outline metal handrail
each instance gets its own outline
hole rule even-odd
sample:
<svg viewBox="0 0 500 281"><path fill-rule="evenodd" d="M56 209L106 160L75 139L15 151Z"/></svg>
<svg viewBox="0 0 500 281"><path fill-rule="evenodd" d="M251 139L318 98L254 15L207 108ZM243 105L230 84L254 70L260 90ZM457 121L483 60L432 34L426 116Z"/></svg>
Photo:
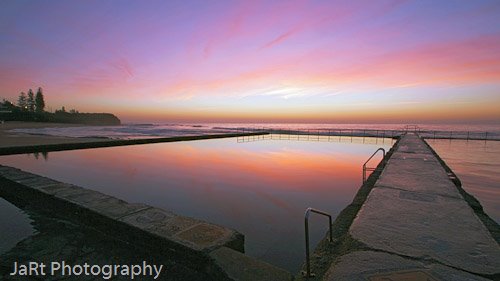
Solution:
<svg viewBox="0 0 500 281"><path fill-rule="evenodd" d="M420 127L417 125L409 124L411 125L406 125L404 128L404 129L406 132L414 130L413 131L415 132L420 131Z"/></svg>
<svg viewBox="0 0 500 281"><path fill-rule="evenodd" d="M375 168L367 168L366 165L377 153L378 151L382 151L383 155L383 158L381 159L385 158L386 153L384 148L378 148L368 159L363 165L363 185L366 181L366 171L374 171L377 169Z"/></svg>
<svg viewBox="0 0 500 281"><path fill-rule="evenodd" d="M326 216L329 218L329 241L333 243L332 222L332 216L329 214L325 212L315 209L308 207L310 208L306 208L304 224L305 222L305 233L306 255L306 272L302 272L302 274L307 278L316 276L312 272L311 274L310 265L310 259L309 238L309 225L308 221L310 212L312 212Z"/></svg>

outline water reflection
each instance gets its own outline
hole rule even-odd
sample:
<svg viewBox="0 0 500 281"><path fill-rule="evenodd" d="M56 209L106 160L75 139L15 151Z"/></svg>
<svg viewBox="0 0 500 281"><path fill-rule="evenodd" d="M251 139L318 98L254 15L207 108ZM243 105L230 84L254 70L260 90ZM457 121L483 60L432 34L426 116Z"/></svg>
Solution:
<svg viewBox="0 0 500 281"><path fill-rule="evenodd" d="M0 243L0 255L12 248L20 241L34 233L34 229L31 225L31 220L27 217L29 216L12 204L0 197Z"/></svg>
<svg viewBox="0 0 500 281"><path fill-rule="evenodd" d="M40 154L44 160L47 161L48 159L48 152L44 151L45 152L36 152L32 154L37 161L40 157Z"/></svg>
<svg viewBox="0 0 500 281"><path fill-rule="evenodd" d="M500 171L500 141L484 141L448 140L428 140L428 142L440 156L457 175L460 179L465 190L470 193L478 199L486 212L490 217L498 223L500 223L500 174L497 172Z"/></svg>
<svg viewBox="0 0 500 281"><path fill-rule="evenodd" d="M49 162L34 161L20 156L1 157L0 163L27 170L63 181L95 189L131 202L142 202L170 210L183 215L191 216L236 229L246 236L246 253L294 272L298 270L304 258L303 217L306 207L321 209L336 215L352 200L361 183L361 165L379 147L389 148L392 140L387 140L383 146L379 143L363 144L361 138L353 138L353 142L316 142L285 140L273 140L239 143L234 139L224 139L93 149L52 153ZM327 227L322 218L311 218L311 243L315 243L324 236Z"/></svg>

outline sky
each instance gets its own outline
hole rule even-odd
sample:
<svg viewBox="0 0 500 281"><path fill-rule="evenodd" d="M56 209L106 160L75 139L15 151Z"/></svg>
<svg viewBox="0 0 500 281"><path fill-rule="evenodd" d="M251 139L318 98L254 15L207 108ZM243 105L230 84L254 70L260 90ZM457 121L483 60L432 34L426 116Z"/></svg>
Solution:
<svg viewBox="0 0 500 281"><path fill-rule="evenodd" d="M124 121L247 122L363 123L452 122L500 123L500 2L476 0L425 1L189 1L43 1L1 0L0 5L0 97L15 102L20 92L42 87L48 108L54 110L63 106L85 112L112 112Z"/></svg>

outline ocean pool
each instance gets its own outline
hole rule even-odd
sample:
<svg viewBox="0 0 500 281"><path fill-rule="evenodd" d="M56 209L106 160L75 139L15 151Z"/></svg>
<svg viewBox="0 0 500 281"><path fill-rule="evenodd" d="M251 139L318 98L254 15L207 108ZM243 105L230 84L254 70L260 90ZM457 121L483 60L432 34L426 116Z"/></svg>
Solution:
<svg viewBox="0 0 500 281"><path fill-rule="evenodd" d="M93 189L132 202L140 202L235 229L245 235L245 252L249 255L296 273L304 260L304 212L308 206L331 213L334 217L351 202L362 181L362 165L377 148L382 147L388 150L394 141L390 139L357 138L307 139L294 140L294 136L285 136L270 139L256 138L234 138L155 144L55 152L51 152L43 157L32 155L0 156L0 164L15 167L61 181ZM328 228L324 218L312 216L310 221L312 246L325 236ZM376 165L380 157L371 164Z"/></svg>

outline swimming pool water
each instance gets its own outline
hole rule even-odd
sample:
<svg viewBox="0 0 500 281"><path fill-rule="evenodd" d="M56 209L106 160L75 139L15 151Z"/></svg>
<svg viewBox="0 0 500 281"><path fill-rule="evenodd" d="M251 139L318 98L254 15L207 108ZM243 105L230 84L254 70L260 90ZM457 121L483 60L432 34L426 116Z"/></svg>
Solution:
<svg viewBox="0 0 500 281"><path fill-rule="evenodd" d="M58 180L93 189L132 202L140 202L235 229L245 235L245 249L247 254L294 272L298 271L304 259L304 212L309 206L331 213L334 217L350 202L361 185L363 163L378 147L391 148L393 141L389 139L376 139L346 138L334 141L263 140L240 142L235 138L220 139L93 149L49 153L46 158L22 155L0 157L0 164L15 167ZM328 228L323 217L312 216L310 221L312 246L323 238ZM376 158L373 165L377 164L380 159Z"/></svg>

